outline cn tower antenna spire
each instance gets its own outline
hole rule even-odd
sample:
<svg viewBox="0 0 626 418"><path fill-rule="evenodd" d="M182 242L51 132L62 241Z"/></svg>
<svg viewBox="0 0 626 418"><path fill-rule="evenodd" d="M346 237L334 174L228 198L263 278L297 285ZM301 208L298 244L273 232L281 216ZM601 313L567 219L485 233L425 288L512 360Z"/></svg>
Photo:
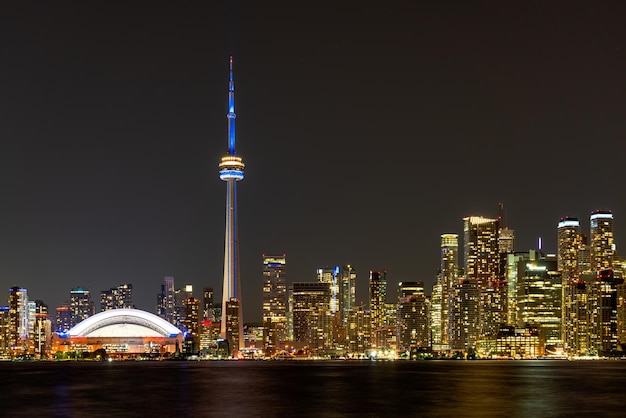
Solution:
<svg viewBox="0 0 626 418"><path fill-rule="evenodd" d="M231 156L236 154L235 147L235 117L236 119L235 108L234 84L233 75L233 58L234 57L230 56L229 65L229 96L228 94L229 101L228 112L227 117L229 122L228 125L228 137L229 143L228 152Z"/></svg>

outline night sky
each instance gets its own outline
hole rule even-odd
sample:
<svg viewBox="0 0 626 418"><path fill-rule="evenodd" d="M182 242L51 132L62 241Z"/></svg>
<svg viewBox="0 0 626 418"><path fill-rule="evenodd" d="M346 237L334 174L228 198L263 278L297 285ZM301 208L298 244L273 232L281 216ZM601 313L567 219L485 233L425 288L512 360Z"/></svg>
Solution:
<svg viewBox="0 0 626 418"><path fill-rule="evenodd" d="M582 2L567 1L441 2L302 2L122 1L3 2L0 12L0 289L18 285L28 289L29 299L42 299L52 310L68 299L70 288L81 286L92 290L99 308L99 291L132 282L136 307L153 312L163 276L174 275L177 288L190 283L199 297L203 286L213 286L220 300L223 263L226 185L218 178L218 164L227 149L228 56L234 55L238 152L246 164L246 179L238 185L242 287L245 321L261 319L262 253L286 253L288 281L315 281L315 268L350 263L357 269L357 300L367 302L368 270L387 270L391 301L398 281L421 280L431 286L439 266L440 233L462 233L463 216L498 216L498 202L504 203L506 224L516 232L516 250L534 249L542 236L546 253L556 251L556 223L566 215L580 218L582 232L588 233L591 210L612 209L618 253L626 244L626 205L623 161L626 154L626 7L622 1Z"/></svg>

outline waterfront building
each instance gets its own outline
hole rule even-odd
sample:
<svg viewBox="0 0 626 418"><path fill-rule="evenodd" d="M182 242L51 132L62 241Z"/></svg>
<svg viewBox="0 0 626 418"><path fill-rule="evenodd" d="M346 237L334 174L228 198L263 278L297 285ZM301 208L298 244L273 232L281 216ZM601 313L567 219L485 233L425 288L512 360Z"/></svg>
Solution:
<svg viewBox="0 0 626 418"><path fill-rule="evenodd" d="M372 344L372 348L376 349L384 345L385 338L383 338L383 332L386 325L386 288L387 286L386 271L376 271L370 270L369 275L369 307L371 319Z"/></svg>
<svg viewBox="0 0 626 418"><path fill-rule="evenodd" d="M476 350L479 333L479 299L480 295L478 283L472 279L460 278L455 285L454 290L453 324L452 329L451 348L455 350L470 353Z"/></svg>
<svg viewBox="0 0 626 418"><path fill-rule="evenodd" d="M502 324L506 323L506 287L500 275L500 268L501 260L499 244L499 220L475 216L464 217L464 265L465 279L476 284L479 294L478 317L479 336L494 336Z"/></svg>
<svg viewBox="0 0 626 418"><path fill-rule="evenodd" d="M591 320L588 301L587 282L580 279L574 280L569 280L564 284L563 293L563 314L564 346L567 356L587 356L595 354L591 346Z"/></svg>
<svg viewBox="0 0 626 418"><path fill-rule="evenodd" d="M517 295L516 308L518 313L515 325L519 328L530 327L537 328L545 341L546 354L562 355L563 350L562 307L563 290L561 274L557 266L557 255L545 255L537 251L531 250L526 257L522 258L518 264L517 281Z"/></svg>
<svg viewBox="0 0 626 418"><path fill-rule="evenodd" d="M342 326L341 317L341 310L340 305L341 299L340 290L341 290L339 278L340 269L339 265L334 267L317 268L317 281L328 283L331 291L330 310L331 332L332 340L331 344L336 347L344 347L346 336L345 331Z"/></svg>
<svg viewBox="0 0 626 418"><path fill-rule="evenodd" d="M579 253L581 245L580 224L577 218L567 216L560 219L557 228L557 254L558 270L562 272L564 282L573 281L577 280L580 272L579 267Z"/></svg>
<svg viewBox="0 0 626 418"><path fill-rule="evenodd" d="M459 260L458 235L447 233L441 235L441 259L439 281L441 289L441 302L436 315L440 318L440 327L433 331L433 344L436 340L440 346L436 347L444 350L449 348L452 331L452 327L454 300L454 287L458 280Z"/></svg>
<svg viewBox="0 0 626 418"><path fill-rule="evenodd" d="M618 340L624 349L626 342L626 281L625 283L617 284L616 288L617 306L617 328Z"/></svg>
<svg viewBox="0 0 626 418"><path fill-rule="evenodd" d="M70 289L70 295L69 304L71 315L71 326L74 326L89 317L95 314L95 307L89 290L81 287Z"/></svg>
<svg viewBox="0 0 626 418"><path fill-rule="evenodd" d="M194 297L189 297L184 302L185 309L184 330L184 351L188 354L198 354L200 350L200 340L202 316L202 312L200 300Z"/></svg>
<svg viewBox="0 0 626 418"><path fill-rule="evenodd" d="M611 211L601 210L595 210L590 217L590 259L592 271L599 271L612 268L612 261L615 250L613 240L613 216Z"/></svg>
<svg viewBox="0 0 626 418"><path fill-rule="evenodd" d="M181 331L165 320L155 315L139 309L112 309L89 317L70 329L67 333L56 333L53 340L53 352L92 352L102 349L110 356L116 358L123 358L171 356L179 352L183 342L183 335Z"/></svg>
<svg viewBox="0 0 626 418"><path fill-rule="evenodd" d="M505 269L505 276L507 283L507 324L517 324L520 316L517 304L518 298L518 275L524 271L524 266L528 260L529 256L529 252L516 252L507 254L507 261Z"/></svg>
<svg viewBox="0 0 626 418"><path fill-rule="evenodd" d="M384 352L387 357L395 357L395 354L398 347L398 337L397 333L398 315L397 302L395 303L385 303L384 323L382 327L376 330L377 348L379 352Z"/></svg>
<svg viewBox="0 0 626 418"><path fill-rule="evenodd" d="M28 332L27 349L27 353L31 355L35 353L35 330L36 316L37 306L35 301L28 301Z"/></svg>
<svg viewBox="0 0 626 418"><path fill-rule="evenodd" d="M332 338L332 315L330 310L331 292L329 283L325 282L294 282L292 285L292 294L293 336L293 341L301 343L309 349L311 354L321 355L331 348Z"/></svg>
<svg viewBox="0 0 626 418"><path fill-rule="evenodd" d="M348 341L348 350L350 357L362 357L367 354L371 347L371 320L370 311L365 309L365 308L361 303L361 305L353 307L349 314L347 335Z"/></svg>
<svg viewBox="0 0 626 418"><path fill-rule="evenodd" d="M281 343L287 340L287 318L286 273L285 269L286 263L286 255L284 254L277 256L267 255L263 254L263 338L262 336L264 352L266 356L271 356L277 352L280 348Z"/></svg>
<svg viewBox="0 0 626 418"><path fill-rule="evenodd" d="M521 359L535 359L545 354L545 345L543 336L537 328L531 327L526 327L522 328L511 326L502 326L499 331L495 342L494 357Z"/></svg>
<svg viewBox="0 0 626 418"><path fill-rule="evenodd" d="M613 270L609 269L605 269L597 272L596 278L587 284L590 319L592 324L590 332L590 341L592 349L599 355L615 355L621 348L619 345L618 314L618 286L624 284L624 279L615 276Z"/></svg>
<svg viewBox="0 0 626 418"><path fill-rule="evenodd" d="M442 305L443 301L442 290L442 276L439 275L432 288L430 300L429 319L429 323L431 338L432 349L438 351L447 350L450 344L442 345Z"/></svg>
<svg viewBox="0 0 626 418"><path fill-rule="evenodd" d="M348 324L350 315L353 309L356 305L356 283L357 273L354 267L347 263L340 268L338 281L340 285L340 318L344 330L348 330Z"/></svg>
<svg viewBox="0 0 626 418"><path fill-rule="evenodd" d="M229 63L229 78L228 111L227 115L228 123L228 153L222 159L219 165L220 173L220 179L227 183L226 211L225 246L221 327L221 338L228 341L230 349L233 356L240 349L244 348L243 333L243 327L239 262L237 207L237 197L236 184L244 178L244 166L243 159L237 155L235 148L235 92L233 74L233 61L231 55Z"/></svg>
<svg viewBox="0 0 626 418"><path fill-rule="evenodd" d="M0 306L0 358L8 358L10 355L10 340L9 342L10 334L10 325L9 306Z"/></svg>
<svg viewBox="0 0 626 418"><path fill-rule="evenodd" d="M33 330L33 351L35 355L40 358L46 358L50 352L51 348L52 328L52 323L48 315L48 307L42 300L35 300L35 318Z"/></svg>
<svg viewBox="0 0 626 418"><path fill-rule="evenodd" d="M133 286L130 284L122 284L108 290L103 290L100 295L100 310L105 311L111 309L129 309L134 308L133 299Z"/></svg>
<svg viewBox="0 0 626 418"><path fill-rule="evenodd" d="M71 311L70 307L66 304L56 308L55 323L54 330L58 332L67 332L71 327Z"/></svg>
<svg viewBox="0 0 626 418"><path fill-rule="evenodd" d="M27 289L16 286L9 289L9 337L10 353L11 357L22 355L27 353L28 347L29 314L28 307L28 298Z"/></svg>
<svg viewBox="0 0 626 418"><path fill-rule="evenodd" d="M418 348L430 348L429 305L423 290L423 282L401 282L399 286L399 299L397 305L396 321L397 327L396 333L397 337L397 349L404 351L411 351Z"/></svg>

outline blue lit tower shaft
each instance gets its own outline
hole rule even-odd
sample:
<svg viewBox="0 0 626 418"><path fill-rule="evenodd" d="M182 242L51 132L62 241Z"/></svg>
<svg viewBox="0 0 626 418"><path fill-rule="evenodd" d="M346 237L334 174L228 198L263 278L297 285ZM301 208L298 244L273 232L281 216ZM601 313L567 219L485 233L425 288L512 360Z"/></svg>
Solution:
<svg viewBox="0 0 626 418"><path fill-rule="evenodd" d="M224 266L221 328L221 337L226 339L228 335L227 328L227 303L237 302L239 306L238 313L238 331L237 346L232 349L243 349L243 327L241 303L241 294L239 266L236 183L244 178L244 166L242 158L236 155L235 146L235 123L234 88L232 61L230 56L229 85L228 130L228 154L223 157L219 165L220 171L220 178L227 183L226 216Z"/></svg>

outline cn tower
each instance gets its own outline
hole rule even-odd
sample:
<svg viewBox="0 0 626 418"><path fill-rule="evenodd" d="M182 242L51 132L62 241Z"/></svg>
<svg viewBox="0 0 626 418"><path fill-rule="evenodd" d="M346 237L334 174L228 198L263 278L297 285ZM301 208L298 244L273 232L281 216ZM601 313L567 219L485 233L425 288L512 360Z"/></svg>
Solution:
<svg viewBox="0 0 626 418"><path fill-rule="evenodd" d="M244 164L242 158L236 155L235 146L235 117L233 66L233 60L231 55L229 63L229 78L228 111L227 115L228 123L228 153L221 159L219 176L221 180L225 181L227 185L225 238L224 267L221 324L220 337L228 341L231 354L235 353L244 347L239 264L236 184L244 178Z"/></svg>

